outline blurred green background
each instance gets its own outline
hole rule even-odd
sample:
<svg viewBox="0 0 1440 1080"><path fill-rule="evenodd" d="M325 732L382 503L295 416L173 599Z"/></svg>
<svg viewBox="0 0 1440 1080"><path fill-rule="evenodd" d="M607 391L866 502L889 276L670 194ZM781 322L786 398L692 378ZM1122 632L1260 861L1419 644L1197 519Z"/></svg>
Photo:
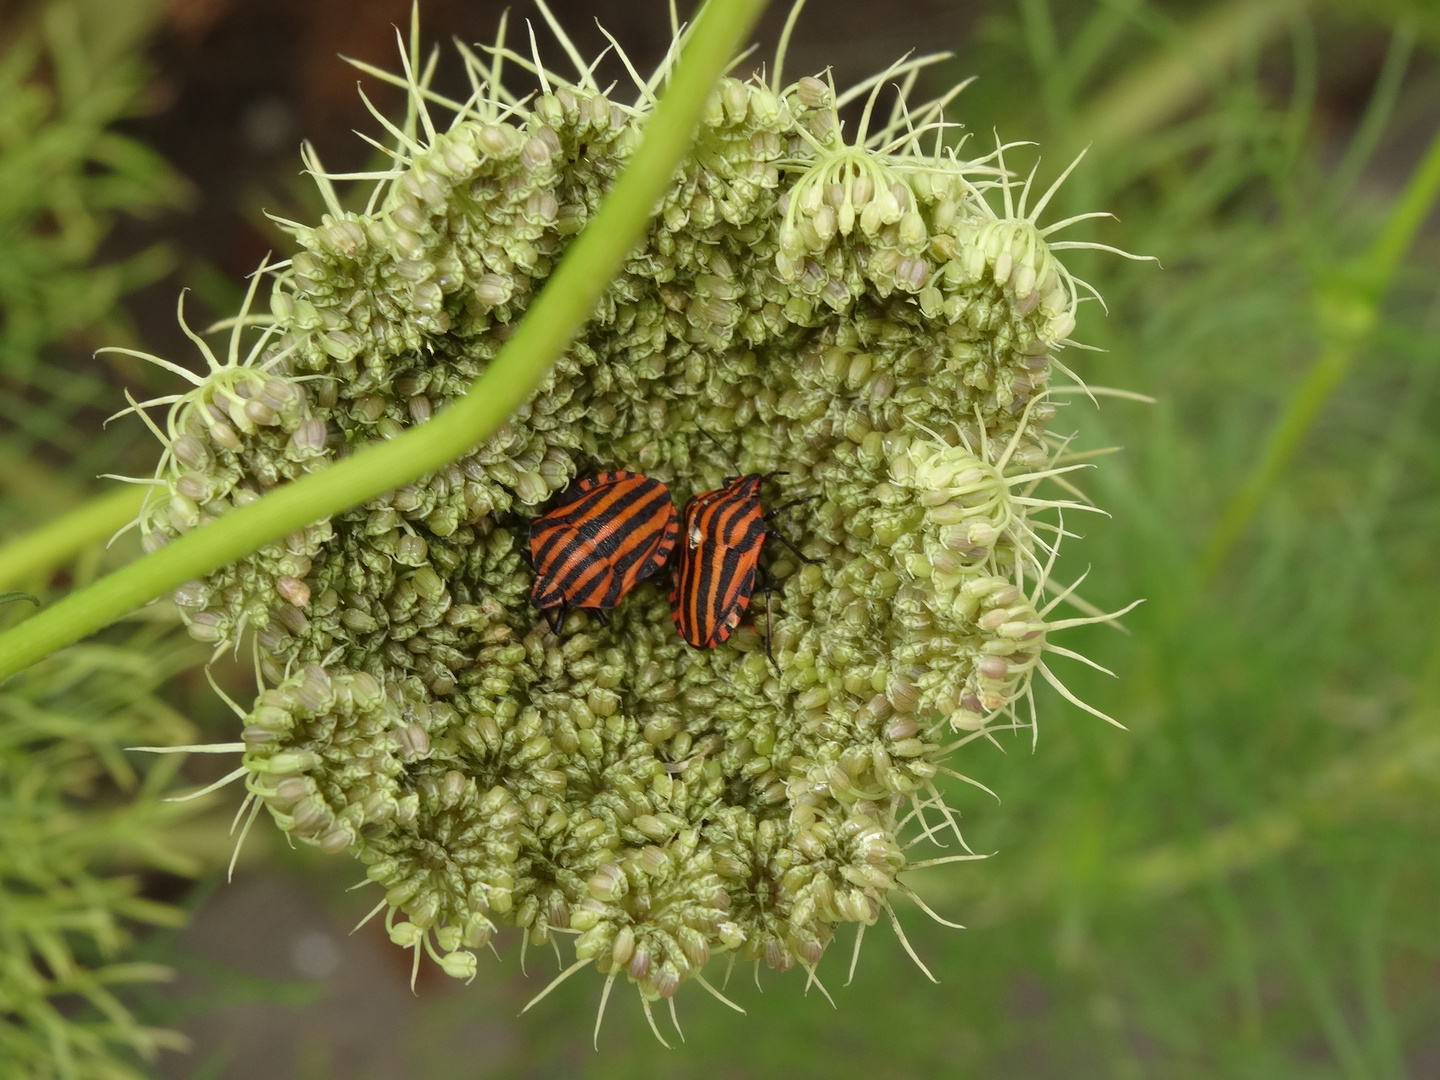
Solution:
<svg viewBox="0 0 1440 1080"><path fill-rule="evenodd" d="M1087 520L1060 573L1107 609L1146 597L1124 627L1077 629L1066 643L1117 672L1066 671L1069 686L1130 729L1122 733L1044 691L1039 742L966 749L963 767L1004 799L955 785L973 845L994 859L916 872L911 881L932 906L970 929L945 930L903 904L907 933L941 984L928 984L884 927L872 931L847 988L848 939L819 970L839 1009L799 978L736 972L729 993L750 1012L741 1018L695 990L677 1002L687 1042L671 1052L655 1044L629 994L612 1001L597 1055L589 1045L600 980L575 978L517 1020L554 968L532 953L523 979L513 936L468 988L429 972L409 994L409 959L374 927L345 936L373 902L355 865L287 846L259 827L226 885L234 790L184 805L158 802L168 788L222 775L213 759L140 761L124 745L235 737L231 723L162 605L0 688L0 1076L32 1077L853 1077L1440 1077L1440 544L1440 245L1431 209L1440 181L1440 9L1425 0L983 0L816 0L800 23L789 67L854 81L909 49L954 51L922 90L980 75L950 112L979 138L1035 139L1044 183L1088 145L1052 214L1113 210L1088 236L1160 260L1163 268L1078 250L1066 260L1110 305L1087 304L1077 336L1107 351L1064 357L1090 383L1155 399L1071 395L1057 422L1088 449L1118 447L1083 484L1113 518ZM153 444L133 419L101 428L123 396L173 389L124 357L90 355L102 343L135 345L183 360L173 298L186 285L198 310L229 314L247 273L284 240L260 212L315 219L319 202L298 178L298 140L311 137L332 169L365 164L353 71L335 53L389 65L404 0L39 0L0 5L0 543L114 489L96 473L147 471ZM584 49L602 48L595 15L642 61L655 59L669 34L660 0L555 3ZM51 597L134 554L128 537L41 573L7 573L0 547L0 588ZM501 4L437 0L422 7L428 38L487 38ZM768 53L785 13L775 9L759 32ZM219 665L216 678L244 694L245 672Z"/></svg>

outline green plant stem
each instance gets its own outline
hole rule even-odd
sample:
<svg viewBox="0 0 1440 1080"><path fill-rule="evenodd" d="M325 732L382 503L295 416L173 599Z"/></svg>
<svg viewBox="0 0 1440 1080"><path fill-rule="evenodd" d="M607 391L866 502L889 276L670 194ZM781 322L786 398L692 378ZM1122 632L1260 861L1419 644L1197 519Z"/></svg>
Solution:
<svg viewBox="0 0 1440 1080"><path fill-rule="evenodd" d="M1211 581L1337 388L1350 371L1378 314L1401 260L1440 197L1440 135L1436 135L1372 246L1340 278L1317 289L1316 306L1320 324L1328 341L1291 396L1270 435L1261 458L1231 498L1207 539L1198 563L1200 584Z"/></svg>
<svg viewBox="0 0 1440 1080"><path fill-rule="evenodd" d="M663 96L646 125L643 140L594 219L573 244L495 361L462 398L427 422L386 443L371 445L317 473L298 479L94 583L0 635L0 679L97 630L191 578L203 576L288 533L374 497L447 464L490 435L527 397L580 329L647 223L691 140L708 95L763 9L765 0L708 0L698 17Z"/></svg>
<svg viewBox="0 0 1440 1080"><path fill-rule="evenodd" d="M138 487L125 487L91 500L41 527L0 546L0 591L28 582L32 577L54 569L82 550L107 539L136 516L145 491Z"/></svg>

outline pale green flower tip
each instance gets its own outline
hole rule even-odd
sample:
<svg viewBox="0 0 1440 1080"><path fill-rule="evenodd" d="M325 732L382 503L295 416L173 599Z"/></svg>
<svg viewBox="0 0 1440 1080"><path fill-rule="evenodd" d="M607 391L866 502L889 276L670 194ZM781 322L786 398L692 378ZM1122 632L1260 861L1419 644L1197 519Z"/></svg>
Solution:
<svg viewBox="0 0 1440 1080"><path fill-rule="evenodd" d="M477 972L477 959L474 953L468 951L460 950L446 953L440 960L440 966L443 972L452 978L469 980L474 978Z"/></svg>

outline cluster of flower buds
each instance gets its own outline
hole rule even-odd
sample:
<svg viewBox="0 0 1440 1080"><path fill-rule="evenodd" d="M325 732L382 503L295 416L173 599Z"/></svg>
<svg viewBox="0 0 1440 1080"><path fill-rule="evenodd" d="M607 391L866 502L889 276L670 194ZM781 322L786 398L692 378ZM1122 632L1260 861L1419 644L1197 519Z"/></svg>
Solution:
<svg viewBox="0 0 1440 1080"><path fill-rule="evenodd" d="M1040 542L1029 522L1028 508L1018 502L1011 488L1030 486L1033 475L1021 468L1016 475L1005 475L1026 433L1021 427L998 465L964 446L924 436L898 440L890 465L892 491L887 493L899 537L890 550L910 579L927 583L923 605L943 639L954 635L968 639L969 665L948 669L932 663L920 704L947 718L954 729L977 730L987 717L1010 706L1027 685L1044 647L1046 626L1015 579L1023 581L1026 566L1043 576L1044 566L1036 559ZM1045 454L1039 443L1032 443L1037 457Z"/></svg>
<svg viewBox="0 0 1440 1080"><path fill-rule="evenodd" d="M926 810L955 825L935 783L950 732L1019 725L1014 709L1046 644L1045 581L1061 529L1037 534L1035 484L1059 451L1045 431L1051 356L1074 327L1075 287L1025 210L998 216L984 193L1013 183L1000 165L922 153L906 117L933 128L939 109L900 110L887 129L844 142L829 83L810 77L784 88L727 78L714 92L694 150L585 330L518 414L465 458L179 589L175 597L196 636L221 643L251 627L267 681L244 730L251 784L282 829L329 852L353 851L384 890L391 937L464 977L498 925L519 926L531 944L573 931L577 958L635 984L646 1001L670 997L720 952L781 968L816 965L840 925L879 920L907 864L905 830L936 836ZM251 365L226 366L180 407L145 527L156 543L306 470L430 419L486 368L637 145L650 96L619 106L585 76L574 85L553 75L526 108L493 89L437 133L418 87L412 102L425 131L395 129L398 166L363 216L334 209L318 227L295 230L302 249L277 276L266 342ZM529 604L531 577L518 540L543 503L587 469L633 469L664 479L680 500L718 486L725 471L703 433L734 449L745 471L781 470L784 499L812 498L775 521L811 563L774 544L764 563L777 588L721 648L695 650L673 632L664 583L643 582L603 626L576 612L555 633Z"/></svg>

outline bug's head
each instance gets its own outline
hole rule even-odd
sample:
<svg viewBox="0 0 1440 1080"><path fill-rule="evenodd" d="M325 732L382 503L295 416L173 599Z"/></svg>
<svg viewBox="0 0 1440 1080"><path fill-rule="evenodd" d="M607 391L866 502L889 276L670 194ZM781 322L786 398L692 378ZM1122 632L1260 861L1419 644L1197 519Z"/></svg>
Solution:
<svg viewBox="0 0 1440 1080"><path fill-rule="evenodd" d="M726 491L749 498L758 499L762 487L774 474L749 473L741 475L726 477L723 486Z"/></svg>

